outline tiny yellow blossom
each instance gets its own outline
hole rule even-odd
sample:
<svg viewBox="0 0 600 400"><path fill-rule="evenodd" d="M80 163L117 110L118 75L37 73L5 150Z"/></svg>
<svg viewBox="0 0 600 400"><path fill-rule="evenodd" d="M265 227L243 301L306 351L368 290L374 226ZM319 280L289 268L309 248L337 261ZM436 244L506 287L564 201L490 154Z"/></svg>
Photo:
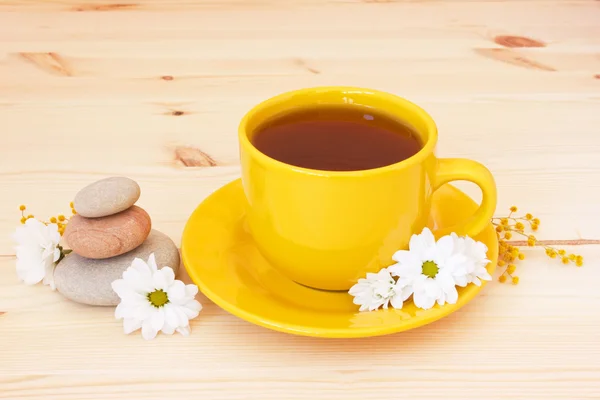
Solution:
<svg viewBox="0 0 600 400"><path fill-rule="evenodd" d="M559 251L558 249L558 254L562 256L566 254L566 251L564 249L560 249Z"/></svg>
<svg viewBox="0 0 600 400"><path fill-rule="evenodd" d="M532 221L532 223L538 225L540 224L540 220L538 218L534 218Z"/></svg>
<svg viewBox="0 0 600 400"><path fill-rule="evenodd" d="M512 264L509 264L507 268L507 272L510 274L513 274L514 273L516 269L516 265Z"/></svg>
<svg viewBox="0 0 600 400"><path fill-rule="evenodd" d="M519 209L515 206L511 206L510 209L511 212L517 212L518 210Z"/></svg>
<svg viewBox="0 0 600 400"><path fill-rule="evenodd" d="M26 210L26 206L24 205L20 205L19 209L21 210L19 211L22 211Z"/></svg>
<svg viewBox="0 0 600 400"><path fill-rule="evenodd" d="M504 283L506 281L506 277L505 275L501 275L498 279L499 279L499 282Z"/></svg>
<svg viewBox="0 0 600 400"><path fill-rule="evenodd" d="M569 259L566 257L562 257L561 261L562 261L563 264L567 264L569 263Z"/></svg>
<svg viewBox="0 0 600 400"><path fill-rule="evenodd" d="M504 238L507 240L511 239L512 235L510 232L506 232L504 235Z"/></svg>
<svg viewBox="0 0 600 400"><path fill-rule="evenodd" d="M506 265L506 264L504 260L499 260L498 262L498 266L502 266L501 267L505 265Z"/></svg>
<svg viewBox="0 0 600 400"><path fill-rule="evenodd" d="M531 220L533 218L532 214L528 213L525 215L525 217L527 220Z"/></svg>
<svg viewBox="0 0 600 400"><path fill-rule="evenodd" d="M519 222L518 221L515 225L515 228L518 230L523 230L525 227L523 223Z"/></svg>
<svg viewBox="0 0 600 400"><path fill-rule="evenodd" d="M501 232L503 231L503 226L499 225L496 227L496 231L500 233Z"/></svg>
<svg viewBox="0 0 600 400"><path fill-rule="evenodd" d="M517 284L519 283L519 277L512 277L512 284L516 285Z"/></svg>
<svg viewBox="0 0 600 400"><path fill-rule="evenodd" d="M518 256L519 260L523 260L525 259L525 255L523 253L519 253L519 254Z"/></svg>
<svg viewBox="0 0 600 400"><path fill-rule="evenodd" d="M59 215L58 218L59 221L65 221L65 219L66 219L64 215Z"/></svg>
<svg viewBox="0 0 600 400"><path fill-rule="evenodd" d="M27 219L26 217L22 217L20 220L21 223L24 224L25 224L25 223Z"/></svg>
<svg viewBox="0 0 600 400"><path fill-rule="evenodd" d="M50 220L51 223L56 223L57 221L56 217L51 217Z"/></svg>

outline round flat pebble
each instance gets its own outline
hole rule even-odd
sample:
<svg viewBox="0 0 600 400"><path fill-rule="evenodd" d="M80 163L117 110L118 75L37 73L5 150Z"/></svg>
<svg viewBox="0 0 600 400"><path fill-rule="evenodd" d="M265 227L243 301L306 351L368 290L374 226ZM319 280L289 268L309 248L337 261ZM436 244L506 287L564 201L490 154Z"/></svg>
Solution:
<svg viewBox="0 0 600 400"><path fill-rule="evenodd" d="M73 201L75 210L79 215L90 218L104 217L118 213L127 209L136 203L140 196L141 192L139 185L131 179L126 177L110 177L90 184L77 193Z"/></svg>
<svg viewBox="0 0 600 400"><path fill-rule="evenodd" d="M136 257L147 261L150 254L154 253L158 268L167 266L172 268L176 275L179 269L180 261L179 251L173 241L166 235L153 229L145 242L135 250L116 257L101 260L84 258L74 253L68 255L58 263L54 273L54 278L57 289L62 295L73 301L84 304L100 306L115 306L121 301L110 285L114 280L122 278L122 274L131 264Z"/></svg>
<svg viewBox="0 0 600 400"><path fill-rule="evenodd" d="M151 229L151 220L146 211L137 206L133 206L115 215L97 218L86 218L76 214L69 221L65 229L64 238L73 252L86 258L101 259L118 256L134 249L145 241Z"/></svg>

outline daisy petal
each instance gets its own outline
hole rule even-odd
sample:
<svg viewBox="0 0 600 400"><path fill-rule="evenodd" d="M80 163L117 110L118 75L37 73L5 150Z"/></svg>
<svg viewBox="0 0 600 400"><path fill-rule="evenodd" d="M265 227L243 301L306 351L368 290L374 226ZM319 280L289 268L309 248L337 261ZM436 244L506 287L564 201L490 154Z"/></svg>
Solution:
<svg viewBox="0 0 600 400"><path fill-rule="evenodd" d="M477 275L477 276L479 279L488 281L492 280L492 278L491 276L485 268L482 268L482 271L479 271Z"/></svg>
<svg viewBox="0 0 600 400"><path fill-rule="evenodd" d="M127 291L127 286L126 282L122 279L117 279L111 283L111 286L113 290L118 296L122 298L124 296L126 289Z"/></svg>
<svg viewBox="0 0 600 400"><path fill-rule="evenodd" d="M150 276L151 272L152 272L150 268L147 264L146 262L139 258L134 258L134 259L131 264L131 267L135 269L139 274L143 275Z"/></svg>
<svg viewBox="0 0 600 400"><path fill-rule="evenodd" d="M401 294L403 301L406 301L412 294L413 296L414 291L413 287L411 285L407 285L403 287L402 286Z"/></svg>
<svg viewBox="0 0 600 400"><path fill-rule="evenodd" d="M45 285L49 285L51 289L51 290L55 290L56 288L54 280L54 273L56 264L53 262L48 262L45 267L45 275L43 279L43 284Z"/></svg>
<svg viewBox="0 0 600 400"><path fill-rule="evenodd" d="M409 247L411 251L423 252L430 248L435 246L436 242L435 243L435 238L430 230L426 226L419 235L413 235L409 242Z"/></svg>
<svg viewBox="0 0 600 400"><path fill-rule="evenodd" d="M197 317L202 308L201 304L196 300L191 300L190 302L186 303L184 307L182 307L182 310L188 319L193 319Z"/></svg>
<svg viewBox="0 0 600 400"><path fill-rule="evenodd" d="M433 297L429 296L424 292L426 291L418 291L413 294L413 300L416 306L423 309L428 309L432 308L436 301L437 300Z"/></svg>
<svg viewBox="0 0 600 400"><path fill-rule="evenodd" d="M403 264L398 263L388 267L389 272L394 276L403 277L409 277L421 273L421 263L412 262L411 263Z"/></svg>
<svg viewBox="0 0 600 400"><path fill-rule="evenodd" d="M404 250L398 250L392 257L392 259L397 262L403 264L407 263L411 263L414 258L414 256L410 251Z"/></svg>
<svg viewBox="0 0 600 400"><path fill-rule="evenodd" d="M175 275L173 269L170 267L162 267L161 270L167 283L167 287L174 283L175 277Z"/></svg>
<svg viewBox="0 0 600 400"><path fill-rule="evenodd" d="M39 262L33 262L17 260L17 274L22 281L27 285L33 285L38 283L44 278L45 274L45 267Z"/></svg>
<svg viewBox="0 0 600 400"><path fill-rule="evenodd" d="M135 287L131 287L125 280L121 279L117 279L110 284L113 290L123 301L132 302L136 302L145 300L145 297L141 294L135 291Z"/></svg>
<svg viewBox="0 0 600 400"><path fill-rule="evenodd" d="M469 283L466 275L462 275L455 277L456 286L457 285L461 287L464 287Z"/></svg>
<svg viewBox="0 0 600 400"><path fill-rule="evenodd" d="M156 262L154 253L151 253L149 257L147 263L152 272L156 272L158 270Z"/></svg>
<svg viewBox="0 0 600 400"><path fill-rule="evenodd" d="M123 319L127 315L129 310L128 310L126 305L125 304L121 302L122 303L119 303L115 309L115 318L118 319Z"/></svg>
<svg viewBox="0 0 600 400"><path fill-rule="evenodd" d="M189 336L190 332L190 326L188 325L184 327L180 327L175 330L184 336Z"/></svg>
<svg viewBox="0 0 600 400"><path fill-rule="evenodd" d="M123 272L122 276L124 281L125 281L129 284L137 285L138 282L142 279L140 273L137 268L135 268L132 263L132 266L128 268Z"/></svg>
<svg viewBox="0 0 600 400"><path fill-rule="evenodd" d="M447 303L452 304L456 304L456 303L458 299L458 293L455 286L454 286L445 292L445 299Z"/></svg>
<svg viewBox="0 0 600 400"><path fill-rule="evenodd" d="M165 323L161 330L164 334L171 335L175 332L175 327L171 325Z"/></svg>
<svg viewBox="0 0 600 400"><path fill-rule="evenodd" d="M393 308L398 309L402 309L403 305L403 301L402 294L396 294L391 300L390 302Z"/></svg>
<svg viewBox="0 0 600 400"><path fill-rule="evenodd" d="M424 282L423 287L424 291L428 297L431 297L435 299L439 298L442 295L443 291L439 283L432 279L428 279Z"/></svg>
<svg viewBox="0 0 600 400"><path fill-rule="evenodd" d="M449 258L453 254L454 248L454 239L450 236L447 235L439 239L436 244L437 249L438 257L445 259Z"/></svg>
<svg viewBox="0 0 600 400"><path fill-rule="evenodd" d="M198 294L198 290L199 291L197 286L193 284L189 284L185 286L186 297L194 297Z"/></svg>
<svg viewBox="0 0 600 400"><path fill-rule="evenodd" d="M54 250L52 262L57 262L59 259L61 255L61 253L60 249L56 248Z"/></svg>
<svg viewBox="0 0 600 400"><path fill-rule="evenodd" d="M141 328L142 326L142 321L132 318L125 318L123 322L124 334L129 334Z"/></svg>
<svg viewBox="0 0 600 400"><path fill-rule="evenodd" d="M178 303L184 299L186 294L185 289L185 284L181 281L174 281L167 290L167 294L170 301L170 302L174 303Z"/></svg>
<svg viewBox="0 0 600 400"><path fill-rule="evenodd" d="M164 307L165 313L165 325L176 327L179 323L178 318L174 311L173 312L172 305L167 303Z"/></svg>
<svg viewBox="0 0 600 400"><path fill-rule="evenodd" d="M172 308L174 314L177 318L178 323L177 324L178 327L186 326L189 322L189 321L184 311L183 311L182 307L177 307L177 306Z"/></svg>
<svg viewBox="0 0 600 400"><path fill-rule="evenodd" d="M132 316L137 319L144 320L151 318L152 315L155 309L148 301L144 301L137 303L134 308L133 306L132 312Z"/></svg>
<svg viewBox="0 0 600 400"><path fill-rule="evenodd" d="M166 276L164 274L163 270L159 270L153 273L153 284L154 288L164 290L162 291L167 291L168 289L168 285Z"/></svg>
<svg viewBox="0 0 600 400"><path fill-rule="evenodd" d="M142 335L145 340L150 340L156 337L158 331L153 329L152 325L150 320L147 319L142 322L142 327L141 325L142 331Z"/></svg>
<svg viewBox="0 0 600 400"><path fill-rule="evenodd" d="M151 316L150 319L152 329L157 331L161 330L164 324L165 318L164 310L162 308L158 308Z"/></svg>

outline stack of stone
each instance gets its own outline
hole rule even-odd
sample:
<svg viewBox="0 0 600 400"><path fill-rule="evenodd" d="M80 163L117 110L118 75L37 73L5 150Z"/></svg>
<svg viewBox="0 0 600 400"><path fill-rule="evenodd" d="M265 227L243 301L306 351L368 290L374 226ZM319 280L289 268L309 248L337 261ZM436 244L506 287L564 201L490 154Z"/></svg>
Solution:
<svg viewBox="0 0 600 400"><path fill-rule="evenodd" d="M123 177L111 177L96 182L82 189L74 198L74 207L77 213L68 222L64 235L67 245L72 251L56 267L54 277L57 290L67 298L76 302L92 305L113 306L118 304L120 300L110 285L114 280L119 279L135 258L146 260L154 252L158 268L170 266L177 274L180 262L179 252L176 246L168 236L151 228L151 219L146 211L135 205L141 194L140 186L133 180Z"/></svg>

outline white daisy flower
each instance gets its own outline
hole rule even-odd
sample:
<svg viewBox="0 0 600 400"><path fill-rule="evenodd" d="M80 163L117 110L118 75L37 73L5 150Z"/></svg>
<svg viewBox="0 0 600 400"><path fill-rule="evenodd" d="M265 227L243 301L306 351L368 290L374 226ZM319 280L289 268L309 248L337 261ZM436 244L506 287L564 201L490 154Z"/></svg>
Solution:
<svg viewBox="0 0 600 400"><path fill-rule="evenodd" d="M18 227L12 237L18 243L15 249L17 258L16 267L16 271L19 279L28 285L33 285L43 280L43 285L49 285L53 291L55 288L53 275L56 263L61 257L61 247L58 245L61 238L56 224L46 224L34 218L29 218L25 222L23 226Z"/></svg>
<svg viewBox="0 0 600 400"><path fill-rule="evenodd" d="M159 331L170 335L177 331L186 337L190 332L189 320L197 317L202 307L195 297L198 292L197 286L192 284L186 286L181 280L175 280L173 269L169 267L157 268L154 254L151 254L147 262L137 258L133 261L131 266L123 273L123 278L112 282L112 287L121 300L115 311L115 318L123 319L124 333L128 334L141 328L144 339L153 339Z"/></svg>
<svg viewBox="0 0 600 400"><path fill-rule="evenodd" d="M359 311L372 311L382 307L387 310L389 303L396 309L401 309L404 301L409 297L411 293L403 289L397 285L395 280L386 267L377 273L367 273L367 277L359 279L357 283L349 289L349 294L354 296L353 303L361 306Z"/></svg>
<svg viewBox="0 0 600 400"><path fill-rule="evenodd" d="M424 228L421 234L416 234L411 237L409 244L409 250L401 250L395 253L392 258L396 263L388 268L392 274L399 277L397 284L407 291L412 292L414 305L425 310L433 307L436 302L440 305L447 303L454 304L458 299L458 293L456 288L455 275L460 276L466 274L463 255L454 251L454 240L449 236L444 237L436 242L432 233L428 228Z"/></svg>
<svg viewBox="0 0 600 400"><path fill-rule="evenodd" d="M455 233L451 233L451 237L454 243L454 252L463 256L464 258L464 273L460 278L456 280L457 285L465 287L468 283L473 283L479 287L481 284L481 280L491 281L493 279L485 267L491 262L487 257L487 246L483 243L475 240L468 236L462 237L457 236Z"/></svg>

